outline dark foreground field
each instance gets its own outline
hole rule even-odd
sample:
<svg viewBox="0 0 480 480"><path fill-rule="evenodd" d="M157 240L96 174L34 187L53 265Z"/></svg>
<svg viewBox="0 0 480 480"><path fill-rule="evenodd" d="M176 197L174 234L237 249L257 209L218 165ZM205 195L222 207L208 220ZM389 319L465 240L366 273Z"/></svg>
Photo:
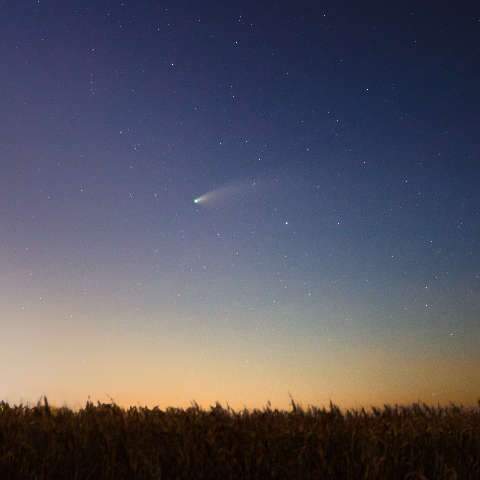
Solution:
<svg viewBox="0 0 480 480"><path fill-rule="evenodd" d="M469 409L453 406L445 408L432 408L422 405L342 412L337 408L303 410L293 403L290 412L268 409L237 412L218 406L205 411L196 406L186 409L131 408L126 411L113 404L88 404L79 411L50 408L46 402L35 407L15 406L0 402L0 476L1 480L16 479L120 480L125 479L430 479L480 479L480 407Z"/></svg>

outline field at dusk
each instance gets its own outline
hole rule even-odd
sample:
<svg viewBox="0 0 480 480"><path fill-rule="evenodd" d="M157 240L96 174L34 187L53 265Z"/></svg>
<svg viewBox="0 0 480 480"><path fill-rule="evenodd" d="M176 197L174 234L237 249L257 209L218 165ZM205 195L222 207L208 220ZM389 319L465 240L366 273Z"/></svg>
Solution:
<svg viewBox="0 0 480 480"><path fill-rule="evenodd" d="M0 405L0 477L6 480L121 479L259 479L342 479L475 480L480 478L480 408L464 408L451 405L445 408L415 404L408 407L386 407L372 410L341 411L335 406L303 409L293 401L289 411L281 411L268 407L251 411L236 411L216 405L205 411L195 404L187 409L170 408L166 410L135 407L125 410L113 404L89 404L75 412L66 408L54 409L45 401L35 407Z"/></svg>
<svg viewBox="0 0 480 480"><path fill-rule="evenodd" d="M0 3L0 409L0 480L111 479L320 479L479 480L480 316L480 2L223 0L7 0Z"/></svg>

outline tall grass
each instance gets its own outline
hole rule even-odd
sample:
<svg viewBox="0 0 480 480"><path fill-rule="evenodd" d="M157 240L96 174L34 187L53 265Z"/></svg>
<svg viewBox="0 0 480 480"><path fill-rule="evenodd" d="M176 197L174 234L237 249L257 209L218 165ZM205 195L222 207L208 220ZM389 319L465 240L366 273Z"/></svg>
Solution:
<svg viewBox="0 0 480 480"><path fill-rule="evenodd" d="M342 411L333 404L328 408L302 408L293 401L290 411L275 410L268 406L261 410L235 411L217 404L206 411L195 404L187 409L169 408L165 410L134 407L123 409L114 404L88 403L78 411L65 408L51 408L46 400L36 406L0 404L0 479L70 480L173 479L385 479L475 479L480 480L480 406L470 409L458 406L438 407L416 404L408 407L386 406L381 409Z"/></svg>

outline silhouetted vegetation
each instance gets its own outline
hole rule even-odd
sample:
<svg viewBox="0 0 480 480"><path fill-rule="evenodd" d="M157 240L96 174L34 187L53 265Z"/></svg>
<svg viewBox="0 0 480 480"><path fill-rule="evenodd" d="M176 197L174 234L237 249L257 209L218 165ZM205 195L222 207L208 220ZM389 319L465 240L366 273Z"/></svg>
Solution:
<svg viewBox="0 0 480 480"><path fill-rule="evenodd" d="M433 407L417 404L408 407L386 406L382 409L342 411L333 405L326 409L314 408L303 409L293 402L290 411L274 410L268 406L261 410L237 411L217 405L205 411L196 405L186 409L169 408L165 410L134 407L125 410L114 404L89 403L77 412L67 408L51 408L46 400L34 407L0 403L0 479L5 480L108 479L112 480L131 479L347 479L480 479L480 407L469 409L452 405L448 407Z"/></svg>

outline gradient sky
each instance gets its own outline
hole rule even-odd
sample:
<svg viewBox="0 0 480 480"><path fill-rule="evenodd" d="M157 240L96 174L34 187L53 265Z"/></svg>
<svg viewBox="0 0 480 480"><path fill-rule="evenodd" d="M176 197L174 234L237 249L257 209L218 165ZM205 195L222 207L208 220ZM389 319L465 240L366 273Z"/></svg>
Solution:
<svg viewBox="0 0 480 480"><path fill-rule="evenodd" d="M35 401L44 393L55 403L81 404L89 398L128 404L188 405L194 399L204 406L219 400L235 407L288 406L289 394L304 404L336 403L346 406L416 401L474 403L480 396L480 119L480 7L472 2L301 2L236 2L19 0L0 2L0 168L0 399Z"/></svg>

